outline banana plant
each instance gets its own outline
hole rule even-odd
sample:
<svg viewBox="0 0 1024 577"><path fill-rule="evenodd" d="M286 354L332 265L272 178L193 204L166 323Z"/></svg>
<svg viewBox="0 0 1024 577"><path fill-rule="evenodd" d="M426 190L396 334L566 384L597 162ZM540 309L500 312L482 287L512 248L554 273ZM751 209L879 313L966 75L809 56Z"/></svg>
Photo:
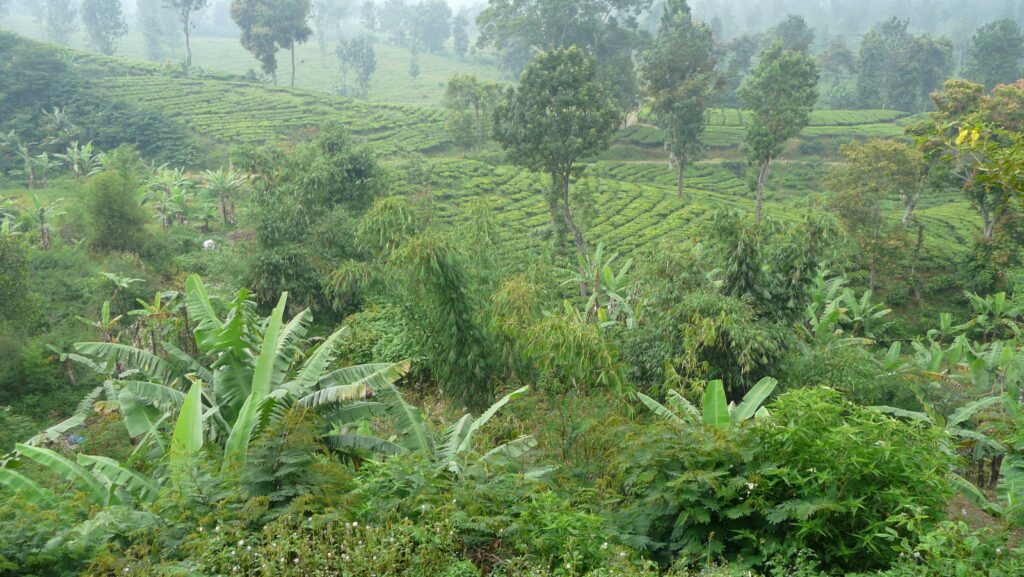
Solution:
<svg viewBox="0 0 1024 577"><path fill-rule="evenodd" d="M53 155L58 159L74 174L77 179L81 180L98 174L102 169L101 153L94 153L93 141L80 145L78 141L72 140L69 144L65 153Z"/></svg>
<svg viewBox="0 0 1024 577"><path fill-rule="evenodd" d="M577 270L564 270L570 277L562 284L584 286L589 294L586 304L584 316L587 322L597 322L604 328L623 322L628 328L634 328L636 324L636 315L632 302L633 283L628 275L633 263L632 259L627 260L621 267L612 268L619 255L615 253L605 256L603 243L599 243L593 255L579 256Z"/></svg>
<svg viewBox="0 0 1024 577"><path fill-rule="evenodd" d="M203 187L211 196L218 198L223 224L233 226L236 222L234 197L245 185L248 181L247 177L241 175L230 169L219 169L215 171L207 171L203 173L204 183Z"/></svg>
<svg viewBox="0 0 1024 577"><path fill-rule="evenodd" d="M858 299L852 289L846 287L841 295L845 310L845 321L850 327L849 332L855 336L859 336L870 339L875 339L876 324L891 312L891 309L884 308L882 304L872 302L873 291L867 289Z"/></svg>
<svg viewBox="0 0 1024 577"><path fill-rule="evenodd" d="M302 347L310 315L307 310L284 322L288 294L284 294L268 319L258 317L246 290L240 291L227 307L227 315L221 316L198 276L193 275L186 280L185 305L193 330L198 356L192 356L170 343L162 343L160 353L114 342L77 343L75 349L78 359L84 358L91 368L108 376L92 403L119 410L132 437L144 435L168 414L181 411L196 384L200 383L202 413L207 416L202 432L205 442L216 443L232 454L228 467L245 463L237 454L293 406L326 413L345 403L364 400L390 388L408 369L408 363L370 364L330 369L341 341L349 335L346 326L336 331L313 348Z"/></svg>
<svg viewBox="0 0 1024 577"><path fill-rule="evenodd" d="M158 496L161 488L160 483L107 457L79 454L74 461L48 448L17 443L15 453L21 459L30 460L47 469L83 493L94 504L100 506L145 502L150 502ZM59 498L51 491L13 469L10 461L4 468L0 468L0 484L12 490L24 492L30 502L54 502Z"/></svg>
<svg viewBox="0 0 1024 577"><path fill-rule="evenodd" d="M667 393L667 407L646 395L638 393L641 402L659 417L678 428L700 423L711 428L725 428L738 425L753 418L763 418L769 416L769 411L762 405L777 387L777 380L767 377L762 379L749 390L738 405L728 402L722 380L713 380L708 383L703 394L702 408L699 410L678 392L671 390Z"/></svg>
<svg viewBox="0 0 1024 577"><path fill-rule="evenodd" d="M478 417L468 413L449 426L436 442L417 408L407 403L396 387L382 388L372 400L352 404L341 408L328 418L335 426L327 440L334 448L351 454L369 456L391 456L418 452L427 454L438 468L462 476L485 473L488 468L514 463L537 445L533 436L522 436L481 453L474 450L474 440L478 431L506 405L513 400L527 394L529 386L515 390L497 401ZM388 418L397 432L397 438L389 440L374 436L367 426L368 418ZM531 476L541 475L546 471L532 471Z"/></svg>

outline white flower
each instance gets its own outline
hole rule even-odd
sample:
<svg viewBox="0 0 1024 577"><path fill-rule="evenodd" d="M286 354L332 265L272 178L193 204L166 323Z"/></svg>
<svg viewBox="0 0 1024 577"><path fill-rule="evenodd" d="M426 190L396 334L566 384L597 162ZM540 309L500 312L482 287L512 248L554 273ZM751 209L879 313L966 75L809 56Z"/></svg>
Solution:
<svg viewBox="0 0 1024 577"><path fill-rule="evenodd" d="M239 547L244 546L245 542L244 540L240 540L238 543L238 545Z"/></svg>
<svg viewBox="0 0 1024 577"><path fill-rule="evenodd" d="M606 550L608 548L608 544L609 543L606 542L602 543L601 548L602 550Z"/></svg>

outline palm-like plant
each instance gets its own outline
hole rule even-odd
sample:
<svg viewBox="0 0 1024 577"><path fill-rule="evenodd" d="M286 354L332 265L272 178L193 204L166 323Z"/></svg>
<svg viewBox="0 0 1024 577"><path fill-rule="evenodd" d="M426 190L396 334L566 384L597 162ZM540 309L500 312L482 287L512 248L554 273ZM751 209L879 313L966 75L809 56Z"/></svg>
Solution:
<svg viewBox="0 0 1024 577"><path fill-rule="evenodd" d="M185 209L189 195L188 190L192 184L186 177L182 169L171 169L162 165L146 183L146 192L142 201L153 205L158 219L160 219L162 228L166 230L176 218L180 219Z"/></svg>
<svg viewBox="0 0 1024 577"><path fill-rule="evenodd" d="M203 188L211 195L218 199L222 218L225 225L236 225L234 196L244 187L248 180L245 176L237 173L230 169L219 169L215 171L206 171L203 175L205 183Z"/></svg>
<svg viewBox="0 0 1024 577"><path fill-rule="evenodd" d="M40 199L37 195L33 194L34 211L31 213L39 232L39 241L41 250L48 251L52 246L52 239L53 219L65 213L57 206L59 200L48 206Z"/></svg>
<svg viewBox="0 0 1024 577"><path fill-rule="evenodd" d="M739 405L728 403L723 382L719 380L710 381L705 389L701 411L678 392L670 390L667 395L668 407L643 394L637 393L640 400L658 416L675 426L682 427L701 422L706 426L717 428L723 428L738 424L753 418L762 418L768 416L768 411L762 405L776 388L778 382L774 379L766 377L754 385L746 394Z"/></svg>
<svg viewBox="0 0 1024 577"><path fill-rule="evenodd" d="M389 387L407 371L407 363L369 364L330 370L338 346L347 333L347 328L340 329L311 349L303 346L306 329L311 319L307 309L285 323L286 293L268 319L259 318L247 291L240 291L227 306L226 314L221 317L198 276L192 276L186 282L185 303L197 353L194 357L170 343L161 343L160 353L115 342L77 343L73 359L108 377L81 409L87 414L96 404L121 411L130 436L137 437L149 434L171 414L183 411L187 391L200 386L204 440L234 448L224 467L234 467L242 463L248 442L293 406L324 412L343 402L368 398ZM71 421L81 418L81 410Z"/></svg>
<svg viewBox="0 0 1024 577"><path fill-rule="evenodd" d="M24 176L26 179L26 184L27 188L32 189L36 188L36 160L31 150L33 144L24 142L16 132L12 130L8 134L0 136L0 148L12 151L22 165L22 169L9 171L12 176Z"/></svg>
<svg viewBox="0 0 1024 577"><path fill-rule="evenodd" d="M593 255L578 258L578 269L564 271L571 276L563 284L573 284L585 287L584 292L590 294L585 306L587 322L597 322L604 326L610 326L623 321L630 329L636 324L636 315L631 304L634 299L632 294L633 284L628 275L633 263L630 258L616 271L613 265L618 257L617 253L605 255L603 243L598 245Z"/></svg>
<svg viewBox="0 0 1024 577"><path fill-rule="evenodd" d="M98 173L102 170L102 153L94 153L94 147L92 141L82 145L77 141L72 140L69 144L65 153L53 155L58 159L79 179L83 179L94 175Z"/></svg>

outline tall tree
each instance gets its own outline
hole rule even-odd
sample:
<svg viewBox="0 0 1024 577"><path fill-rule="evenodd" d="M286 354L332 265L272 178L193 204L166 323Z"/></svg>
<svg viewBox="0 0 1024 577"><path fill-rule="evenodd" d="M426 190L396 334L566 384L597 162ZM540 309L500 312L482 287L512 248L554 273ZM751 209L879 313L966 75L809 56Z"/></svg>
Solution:
<svg viewBox="0 0 1024 577"><path fill-rule="evenodd" d="M79 29L76 21L77 11L71 0L45 0L44 29L48 40L61 44L68 44L71 36Z"/></svg>
<svg viewBox="0 0 1024 577"><path fill-rule="evenodd" d="M452 13L445 0L427 0L413 7L410 24L412 40L429 53L435 53L441 50L451 34L451 23Z"/></svg>
<svg viewBox="0 0 1024 577"><path fill-rule="evenodd" d="M809 27L802 16L790 14L779 24L772 31L773 35L782 41L784 49L798 52L804 55L808 55L815 38L814 30Z"/></svg>
<svg viewBox="0 0 1024 577"><path fill-rule="evenodd" d="M361 98L366 98L369 91L371 77L376 70L377 63L372 41L366 36L340 42L336 50L336 54L341 62L343 78L350 67L356 74L357 87L353 92Z"/></svg>
<svg viewBox="0 0 1024 577"><path fill-rule="evenodd" d="M641 64L645 87L652 100L651 109L666 134L665 144L677 169L677 195L682 199L685 170L688 162L698 154L702 146L701 137L706 124L705 113L717 82L716 65L712 33L707 26L694 20L686 0L667 0L657 38L652 48L644 53Z"/></svg>
<svg viewBox="0 0 1024 577"><path fill-rule="evenodd" d="M316 37L322 60L326 59L329 43L339 37L341 23L348 15L351 9L352 0L316 0L313 6L313 19Z"/></svg>
<svg viewBox="0 0 1024 577"><path fill-rule="evenodd" d="M279 49L289 49L291 57L291 74L290 85L294 87L296 66L295 61L295 45L306 41L313 32L308 23L312 5L310 0L233 0L231 7L231 16L242 31L240 42L261 64L264 72L272 75L276 81L277 60L275 55Z"/></svg>
<svg viewBox="0 0 1024 577"><path fill-rule="evenodd" d="M866 34L862 40L859 54L857 88L859 105L866 108L885 108L908 111L925 110L930 104L930 94L939 89L946 78L952 62L952 43L944 39L935 39L926 35L915 36L908 31L909 21L892 18Z"/></svg>
<svg viewBox="0 0 1024 577"><path fill-rule="evenodd" d="M479 82L475 76L465 75L456 75L451 78L446 87L444 103L449 113L446 127L455 142L474 148L480 146L488 137L492 123L492 113L502 90L496 82Z"/></svg>
<svg viewBox="0 0 1024 577"><path fill-rule="evenodd" d="M633 43L623 44L620 37L610 42L617 30L626 29L634 36L637 28L637 17L651 6L652 0L581 0L570 2L563 0L489 0L488 7L476 18L481 31L479 43L482 47L492 46L504 55L511 54L519 57L504 60L513 66L526 64L528 60L521 58L537 50L547 51L576 45L588 54L604 59L610 49L630 50L634 48Z"/></svg>
<svg viewBox="0 0 1024 577"><path fill-rule="evenodd" d="M847 230L858 246L858 254L869 271L869 288L874 290L880 272L900 258L902 245L915 208L925 190L926 166L924 156L918 149L908 144L892 140L875 139L862 144L847 145L842 148L843 162L832 169L828 181L833 191L831 206L846 225ZM904 209L901 228L885 216L887 207L896 202L902 204Z"/></svg>
<svg viewBox="0 0 1024 577"><path fill-rule="evenodd" d="M296 70L295 51L296 44L305 43L313 32L308 23L312 7L311 0L280 0L277 2L278 8L278 18L276 22L276 34L277 42L281 47L290 50L291 66L291 73L290 86L294 87Z"/></svg>
<svg viewBox="0 0 1024 577"><path fill-rule="evenodd" d="M160 0L136 0L136 21L143 37L147 59L158 61L175 52L179 41L178 35L179 31L176 13Z"/></svg>
<svg viewBox="0 0 1024 577"><path fill-rule="evenodd" d="M596 64L577 47L542 52L522 75L519 87L507 90L507 101L495 109L495 137L508 152L512 161L527 168L548 173L553 181L549 205L561 207L561 215L572 234L578 256L585 259L586 243L572 213L569 194L571 178L583 171L579 161L606 149L618 123L619 113L597 77Z"/></svg>
<svg viewBox="0 0 1024 577"><path fill-rule="evenodd" d="M279 47L275 33L274 22L277 18L274 9L274 0L232 0L230 11L232 18L241 30L240 43L260 62L263 72L270 75L277 84L277 54Z"/></svg>
<svg viewBox="0 0 1024 577"><path fill-rule="evenodd" d="M379 27L379 11L373 0L366 0L362 5L360 9L360 19L363 26L370 32L376 32Z"/></svg>
<svg viewBox="0 0 1024 577"><path fill-rule="evenodd" d="M818 56L818 61L823 75L829 85L828 104L833 108L841 108L853 105L851 92L848 87L847 82L854 72L856 65L855 57L842 36L833 39L825 51Z"/></svg>
<svg viewBox="0 0 1024 577"><path fill-rule="evenodd" d="M196 12L205 9L208 5L209 0L166 0L166 5L174 11L182 28L185 38L186 54L186 67L191 68L192 62L192 52L190 43L191 31L194 26L192 19L192 15Z"/></svg>
<svg viewBox="0 0 1024 577"><path fill-rule="evenodd" d="M114 54L117 42L128 33L128 28L121 10L120 0L82 0L82 19L89 37L91 46L102 53L108 55Z"/></svg>
<svg viewBox="0 0 1024 577"><path fill-rule="evenodd" d="M969 50L968 77L985 85L989 90L997 85L1011 83L1023 77L1022 63L1024 59L1024 34L1018 24L1010 19L1002 19L979 28L973 36Z"/></svg>
<svg viewBox="0 0 1024 577"><path fill-rule="evenodd" d="M452 22L452 29L453 45L455 52L460 58L460 60L464 60L465 56L468 51L470 43L470 39L466 28L468 24L468 20L465 12L460 12L454 18Z"/></svg>
<svg viewBox="0 0 1024 577"><path fill-rule="evenodd" d="M763 194L771 163L782 151L786 141L798 135L809 122L809 117L817 99L818 68L812 59L798 52L785 50L780 42L775 42L761 54L760 61L750 77L740 90L741 96L747 108L753 112L754 118L747 128L743 147L748 159L757 170L755 222L761 222Z"/></svg>

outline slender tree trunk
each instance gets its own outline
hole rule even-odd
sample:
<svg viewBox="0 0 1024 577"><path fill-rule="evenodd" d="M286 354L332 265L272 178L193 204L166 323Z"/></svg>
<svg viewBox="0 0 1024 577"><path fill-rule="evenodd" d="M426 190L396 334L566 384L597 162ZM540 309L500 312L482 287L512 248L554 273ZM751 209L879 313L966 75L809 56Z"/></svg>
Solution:
<svg viewBox="0 0 1024 577"><path fill-rule="evenodd" d="M759 171L757 185L756 199L755 222L757 224L761 223L762 215L762 209L763 195L770 165L771 157L769 156L764 159Z"/></svg>
<svg viewBox="0 0 1024 577"><path fill-rule="evenodd" d="M911 197L908 201L905 208L905 212L902 220L902 224L905 230L908 227L917 203L921 196L920 192Z"/></svg>
<svg viewBox="0 0 1024 577"><path fill-rule="evenodd" d="M227 203L226 195L222 192L220 195L220 204L223 222L226 226L229 222Z"/></svg>
<svg viewBox="0 0 1024 577"><path fill-rule="evenodd" d="M561 200L563 215L567 225L572 233L575 247L577 255L581 260L585 258L586 247L583 235L575 222L571 212L569 197L569 184L570 176L567 171L561 175L562 180L561 185ZM586 282L582 282L580 288L580 295L584 298L588 296L588 291ZM581 276L583 272L581 269Z"/></svg>
<svg viewBox="0 0 1024 577"><path fill-rule="evenodd" d="M184 30L186 49L187 54L186 59L186 67L191 70L192 60L192 53L190 45L190 19L185 17L184 26Z"/></svg>
<svg viewBox="0 0 1024 577"><path fill-rule="evenodd" d="M983 223L983 235L985 240L992 240L994 224L993 223L987 207L983 203L979 203L979 209Z"/></svg>
<svg viewBox="0 0 1024 577"><path fill-rule="evenodd" d="M678 171L677 176L677 195L679 199L682 199L683 197L685 164L685 160L681 158L677 158L677 167Z"/></svg>
<svg viewBox="0 0 1024 577"><path fill-rule="evenodd" d="M294 40L291 44L291 51L290 49L291 57L291 73L290 86L294 89L295 83L296 68L295 59L295 44Z"/></svg>

